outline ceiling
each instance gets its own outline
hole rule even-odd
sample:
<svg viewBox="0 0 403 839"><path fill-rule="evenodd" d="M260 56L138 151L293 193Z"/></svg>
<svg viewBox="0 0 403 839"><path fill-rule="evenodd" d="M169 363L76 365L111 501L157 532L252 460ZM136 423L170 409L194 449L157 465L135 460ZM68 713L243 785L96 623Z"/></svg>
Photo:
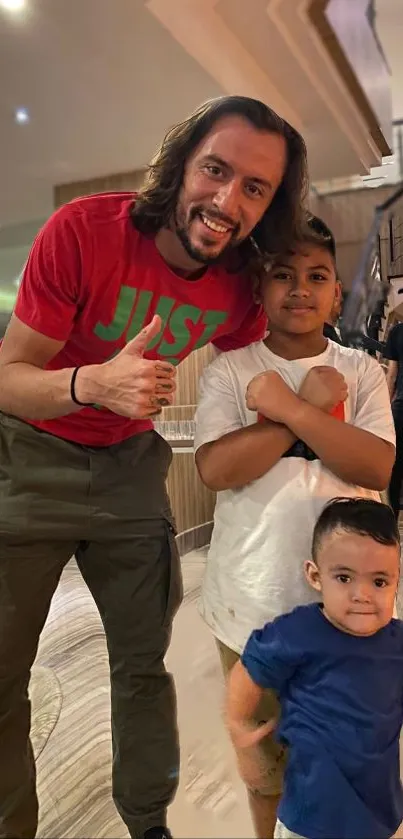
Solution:
<svg viewBox="0 0 403 839"><path fill-rule="evenodd" d="M3 81L0 91L0 239L5 236L10 247L9 226L47 217L53 206L52 185L137 169L144 166L168 127L182 118L200 102L223 92L218 83L180 45L147 9L145 0L26 0L26 11L18 15L2 10L0 1L0 74ZM393 73L396 116L403 116L403 0L377 0L380 33ZM28 108L30 123L18 125L14 118L16 108Z"/></svg>
<svg viewBox="0 0 403 839"><path fill-rule="evenodd" d="M0 226L48 215L52 208L52 188L54 184L84 179L115 172L129 171L143 166L169 126L182 118L202 101L222 92L216 83L183 49L147 10L143 0L27 0L26 13L12 14L0 8L0 78ZM15 124L14 113L18 107L28 108L31 118L29 124Z"/></svg>

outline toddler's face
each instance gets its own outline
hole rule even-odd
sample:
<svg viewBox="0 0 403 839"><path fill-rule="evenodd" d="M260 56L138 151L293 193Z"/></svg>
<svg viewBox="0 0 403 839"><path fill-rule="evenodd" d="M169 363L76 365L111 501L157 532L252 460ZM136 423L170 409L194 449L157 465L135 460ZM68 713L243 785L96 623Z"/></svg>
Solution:
<svg viewBox="0 0 403 839"><path fill-rule="evenodd" d="M400 560L400 546L382 545L370 537L365 535L339 530L326 535L320 543L316 564L312 561L307 562L305 568L308 581L316 590L321 591L326 617L338 628L353 635L369 636L374 634L389 623L392 618L399 578Z"/></svg>

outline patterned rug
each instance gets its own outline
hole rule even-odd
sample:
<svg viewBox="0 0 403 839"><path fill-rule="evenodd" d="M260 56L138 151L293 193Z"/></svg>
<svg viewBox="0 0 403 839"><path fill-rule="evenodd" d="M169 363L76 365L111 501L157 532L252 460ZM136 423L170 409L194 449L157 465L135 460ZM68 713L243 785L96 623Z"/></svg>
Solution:
<svg viewBox="0 0 403 839"><path fill-rule="evenodd" d="M29 691L32 707L31 738L36 761L45 747L48 740L58 721L62 705L63 698L60 683L54 671L49 668L38 665L33 667Z"/></svg>

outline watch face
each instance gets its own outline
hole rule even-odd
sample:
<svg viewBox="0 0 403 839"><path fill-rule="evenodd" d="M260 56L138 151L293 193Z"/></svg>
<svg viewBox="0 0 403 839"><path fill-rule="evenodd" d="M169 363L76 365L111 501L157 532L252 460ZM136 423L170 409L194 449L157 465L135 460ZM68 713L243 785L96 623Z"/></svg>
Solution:
<svg viewBox="0 0 403 839"><path fill-rule="evenodd" d="M346 341L356 333L367 334L367 328L370 316L373 315L380 303L386 301L390 287L390 265L393 261L393 253L388 253L387 264L381 266L381 257L380 253L381 241L392 239L390 221L397 209L403 211L403 188L402 186L383 204L376 208L372 225L361 254L360 261L351 288L344 305L341 326L343 341ZM393 249L393 243L389 241L389 250Z"/></svg>

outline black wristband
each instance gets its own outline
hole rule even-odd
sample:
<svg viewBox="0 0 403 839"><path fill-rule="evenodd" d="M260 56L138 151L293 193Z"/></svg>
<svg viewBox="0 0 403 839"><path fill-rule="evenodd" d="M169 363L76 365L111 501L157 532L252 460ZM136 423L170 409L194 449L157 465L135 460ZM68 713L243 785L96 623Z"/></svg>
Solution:
<svg viewBox="0 0 403 839"><path fill-rule="evenodd" d="M72 401L77 405L81 407L92 407L92 403L84 403L79 401L76 396L75 389L75 384L76 378L78 373L81 368L79 366L74 369L71 379L70 388L70 393Z"/></svg>

